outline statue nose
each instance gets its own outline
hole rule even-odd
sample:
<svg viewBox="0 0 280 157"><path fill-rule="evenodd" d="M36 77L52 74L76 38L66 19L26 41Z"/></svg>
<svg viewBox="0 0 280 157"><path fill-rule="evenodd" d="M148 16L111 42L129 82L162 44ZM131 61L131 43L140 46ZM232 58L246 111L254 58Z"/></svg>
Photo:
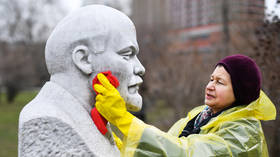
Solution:
<svg viewBox="0 0 280 157"><path fill-rule="evenodd" d="M144 76L145 72L145 69L141 63L139 61L139 65L135 66L134 69L134 74L142 76Z"/></svg>

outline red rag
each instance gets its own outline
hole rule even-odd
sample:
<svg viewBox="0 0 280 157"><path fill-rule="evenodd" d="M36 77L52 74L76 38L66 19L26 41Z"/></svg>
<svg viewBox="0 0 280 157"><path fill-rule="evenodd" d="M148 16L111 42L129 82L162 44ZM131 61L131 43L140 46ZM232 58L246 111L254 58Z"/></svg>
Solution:
<svg viewBox="0 0 280 157"><path fill-rule="evenodd" d="M108 129L106 127L108 121L99 113L95 107L91 110L91 116L95 124L95 125L102 134L105 135L107 133Z"/></svg>
<svg viewBox="0 0 280 157"><path fill-rule="evenodd" d="M100 114L95 107L91 110L91 117L93 120L96 126L100 132L104 135L107 133L108 129L106 127L108 121L101 115ZM107 72L102 72L102 74L104 74L110 82L116 89L119 85L118 79L113 75L112 75L111 71L105 71ZM98 81L97 77L96 75L92 82L92 86L94 91L95 91L96 94L100 94L94 89L94 85L97 84L101 84L99 80Z"/></svg>
<svg viewBox="0 0 280 157"><path fill-rule="evenodd" d="M119 85L118 79L113 75L112 75L111 71L105 71L107 72L102 72L102 74L104 74L110 82L116 89ZM92 86L94 91L95 91L96 94L100 94L94 89L94 85L97 84L101 84L99 80L98 81L97 77L96 75L92 82Z"/></svg>

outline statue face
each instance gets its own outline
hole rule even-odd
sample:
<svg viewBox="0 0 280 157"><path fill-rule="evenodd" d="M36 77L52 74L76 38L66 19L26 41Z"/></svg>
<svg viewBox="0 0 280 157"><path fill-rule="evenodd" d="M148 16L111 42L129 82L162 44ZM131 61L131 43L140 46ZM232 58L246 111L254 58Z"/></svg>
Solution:
<svg viewBox="0 0 280 157"><path fill-rule="evenodd" d="M119 80L120 86L117 88L121 95L127 103L127 109L131 111L139 111L142 106L142 96L138 93L139 87L143 81L141 77L144 75L145 71L144 67L140 62L137 57L139 50L138 45L136 39L136 34L134 26L129 23L123 25L121 24L117 28L113 28L110 34L109 32L108 39L106 45L105 51L101 53L91 55L91 60L92 68L94 72L90 78L92 80L97 74L97 73L110 70Z"/></svg>

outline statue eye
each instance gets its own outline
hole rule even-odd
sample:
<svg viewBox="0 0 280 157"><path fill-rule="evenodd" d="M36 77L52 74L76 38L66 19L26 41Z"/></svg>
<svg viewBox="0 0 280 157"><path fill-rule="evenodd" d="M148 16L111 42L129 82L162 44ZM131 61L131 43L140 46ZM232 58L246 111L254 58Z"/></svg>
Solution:
<svg viewBox="0 0 280 157"><path fill-rule="evenodd" d="M132 47L128 47L121 50L117 52L123 59L128 60L132 59L133 57L137 55L137 52L135 48L131 46Z"/></svg>
<svg viewBox="0 0 280 157"><path fill-rule="evenodd" d="M123 52L122 51L121 56L123 56L124 59L129 60L133 55L133 54L132 50L128 50Z"/></svg>

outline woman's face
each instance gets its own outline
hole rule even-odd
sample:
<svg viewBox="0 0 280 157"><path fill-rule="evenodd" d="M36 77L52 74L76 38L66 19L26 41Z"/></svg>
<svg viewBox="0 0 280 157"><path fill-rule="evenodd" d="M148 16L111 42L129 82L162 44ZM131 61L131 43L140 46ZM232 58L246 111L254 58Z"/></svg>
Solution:
<svg viewBox="0 0 280 157"><path fill-rule="evenodd" d="M213 73L211 74L209 83L207 85L205 89L205 104L209 106L212 110L215 113L231 105L232 105L235 100L235 99L231 82L231 79L229 73L225 70L223 66L217 66Z"/></svg>

